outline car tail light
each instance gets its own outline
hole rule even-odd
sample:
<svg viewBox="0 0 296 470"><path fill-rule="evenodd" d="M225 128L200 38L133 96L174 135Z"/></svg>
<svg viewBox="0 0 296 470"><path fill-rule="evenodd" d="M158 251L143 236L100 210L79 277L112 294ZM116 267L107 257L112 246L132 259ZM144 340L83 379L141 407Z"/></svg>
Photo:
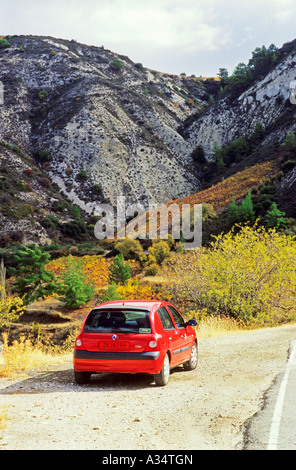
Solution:
<svg viewBox="0 0 296 470"><path fill-rule="evenodd" d="M81 338L80 340L79 337L76 341L76 346L80 347L82 344Z"/></svg>
<svg viewBox="0 0 296 470"><path fill-rule="evenodd" d="M149 343L149 347L152 348L158 347L157 346L157 341L153 340L152 339Z"/></svg>

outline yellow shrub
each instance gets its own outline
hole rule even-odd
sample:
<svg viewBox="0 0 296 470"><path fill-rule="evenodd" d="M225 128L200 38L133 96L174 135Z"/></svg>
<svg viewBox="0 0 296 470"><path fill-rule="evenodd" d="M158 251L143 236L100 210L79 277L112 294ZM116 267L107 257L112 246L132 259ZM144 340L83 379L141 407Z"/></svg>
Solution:
<svg viewBox="0 0 296 470"><path fill-rule="evenodd" d="M153 300L157 299L157 293L153 290L151 286L145 285L139 285L138 281L129 280L127 284L123 286L118 284L117 291L122 298L132 300L140 299L145 300Z"/></svg>
<svg viewBox="0 0 296 470"><path fill-rule="evenodd" d="M0 287L0 327L6 325L10 322L15 320L21 315L22 311L23 304L22 300L18 297L11 297L6 295L5 290L1 285Z"/></svg>
<svg viewBox="0 0 296 470"><path fill-rule="evenodd" d="M184 255L175 255L173 261L167 268L167 273L171 281L171 290L182 299L186 299L198 308L206 308L210 314L224 314L242 321L247 324L252 323L262 324L288 321L296 318L295 292L296 288L296 242L292 237L279 234L272 230L267 231L263 228L242 227L237 235L232 231L225 235L220 235L209 249L204 248Z"/></svg>

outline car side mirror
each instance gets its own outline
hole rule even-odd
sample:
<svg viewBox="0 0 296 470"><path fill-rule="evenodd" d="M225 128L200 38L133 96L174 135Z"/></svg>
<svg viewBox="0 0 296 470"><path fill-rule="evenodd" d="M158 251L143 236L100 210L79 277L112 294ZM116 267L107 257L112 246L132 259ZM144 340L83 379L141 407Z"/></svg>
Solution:
<svg viewBox="0 0 296 470"><path fill-rule="evenodd" d="M186 321L186 326L197 326L197 320L193 319L189 320L187 323Z"/></svg>

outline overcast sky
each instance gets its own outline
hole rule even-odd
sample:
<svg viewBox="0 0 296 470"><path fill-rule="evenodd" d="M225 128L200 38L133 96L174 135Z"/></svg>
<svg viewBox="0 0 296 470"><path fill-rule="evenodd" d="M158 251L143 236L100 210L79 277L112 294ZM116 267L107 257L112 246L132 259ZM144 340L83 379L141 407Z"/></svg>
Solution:
<svg viewBox="0 0 296 470"><path fill-rule="evenodd" d="M115 0L0 0L0 35L26 34L45 35L67 39L74 39L85 44L101 46L120 54L126 55L135 62L140 62L146 67L160 71L177 74L182 73L209 76L216 75L220 67L226 67L230 73L239 62L248 62L253 50L258 46L274 44L279 47L296 38L296 0Z"/></svg>

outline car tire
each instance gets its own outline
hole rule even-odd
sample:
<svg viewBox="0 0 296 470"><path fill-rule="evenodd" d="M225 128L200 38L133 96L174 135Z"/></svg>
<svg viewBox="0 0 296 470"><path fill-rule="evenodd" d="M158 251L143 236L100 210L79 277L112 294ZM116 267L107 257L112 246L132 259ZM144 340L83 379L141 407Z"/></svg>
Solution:
<svg viewBox="0 0 296 470"><path fill-rule="evenodd" d="M160 386L164 386L168 384L170 373L170 363L169 356L170 355L166 354L164 360L162 368L159 374L154 374L154 378L156 385Z"/></svg>
<svg viewBox="0 0 296 470"><path fill-rule="evenodd" d="M191 354L189 361L183 364L184 369L188 371L194 370L197 366L198 360L198 351L197 344L195 341L192 347Z"/></svg>
<svg viewBox="0 0 296 470"><path fill-rule="evenodd" d="M75 377L76 384L81 385L87 384L90 382L91 374L92 373L86 372L80 372L74 371L74 379Z"/></svg>

